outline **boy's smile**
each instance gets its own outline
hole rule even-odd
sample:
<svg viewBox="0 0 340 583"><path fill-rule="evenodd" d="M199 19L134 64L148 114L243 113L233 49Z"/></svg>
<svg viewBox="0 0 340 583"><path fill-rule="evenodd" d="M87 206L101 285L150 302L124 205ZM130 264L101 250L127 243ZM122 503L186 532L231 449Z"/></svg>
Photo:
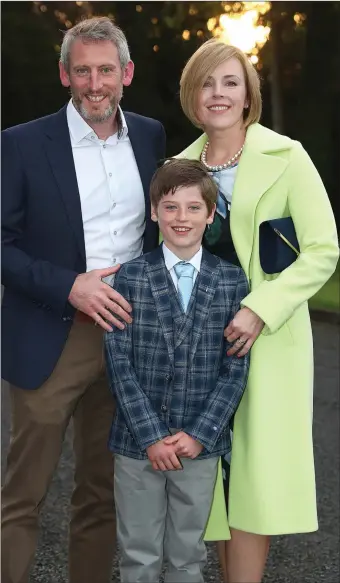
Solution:
<svg viewBox="0 0 340 583"><path fill-rule="evenodd" d="M162 197L157 209L153 208L153 216L158 218L159 227L162 234L164 242L169 249L181 259L186 260L194 256L201 246L202 238L207 224L211 224L213 220L215 209L209 214L205 201L203 200L199 186L194 185L187 187L181 187L176 190L174 194L171 191Z"/></svg>

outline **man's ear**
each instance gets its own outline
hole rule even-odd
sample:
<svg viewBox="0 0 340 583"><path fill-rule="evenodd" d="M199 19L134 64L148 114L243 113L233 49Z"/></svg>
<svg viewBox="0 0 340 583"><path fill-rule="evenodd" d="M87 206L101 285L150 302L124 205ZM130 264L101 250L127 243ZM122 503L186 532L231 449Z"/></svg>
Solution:
<svg viewBox="0 0 340 583"><path fill-rule="evenodd" d="M64 87L69 87L70 85L69 75L68 74L65 69L63 64L59 60L59 70L60 78L61 82Z"/></svg>
<svg viewBox="0 0 340 583"><path fill-rule="evenodd" d="M131 61L129 61L129 62L123 71L123 79L122 81L124 86L129 86L132 82L133 77L134 73L134 63Z"/></svg>

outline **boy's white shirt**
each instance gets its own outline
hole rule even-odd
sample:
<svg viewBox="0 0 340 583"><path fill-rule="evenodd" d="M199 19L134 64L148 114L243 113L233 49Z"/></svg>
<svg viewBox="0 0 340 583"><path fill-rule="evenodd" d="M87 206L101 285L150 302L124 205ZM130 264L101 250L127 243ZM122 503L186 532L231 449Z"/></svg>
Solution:
<svg viewBox="0 0 340 583"><path fill-rule="evenodd" d="M176 290L178 290L178 279L174 269L175 265L183 260L178 257L169 249L167 247L163 241L162 247L164 258L165 264L171 276L175 286ZM196 278L200 270L202 257L202 245L195 255L189 260L186 261L191 264L192 264L195 269L193 279L193 283L195 283Z"/></svg>

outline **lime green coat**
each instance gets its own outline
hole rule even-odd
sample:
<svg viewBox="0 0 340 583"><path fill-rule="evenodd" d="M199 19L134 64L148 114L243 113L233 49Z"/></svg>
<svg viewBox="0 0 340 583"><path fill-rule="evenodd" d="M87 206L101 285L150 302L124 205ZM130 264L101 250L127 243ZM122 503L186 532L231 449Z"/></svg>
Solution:
<svg viewBox="0 0 340 583"><path fill-rule="evenodd" d="M307 301L318 291L334 272L339 254L336 226L330 203L321 180L312 162L300 143L257 124L248 127L243 155L240 160L233 192L230 217L232 238L240 261L250 283L251 292L242 303L261 317L265 323L264 330L252 347L249 381L235 418L230 482L229 525L244 531L268 535L310 532L318 529L312 435L313 369L313 342ZM263 220L291 216L294 222L301 250L299 258L281 274L268 276L261 269L259 259L259 225ZM221 526L219 516L223 516L223 499L221 488L217 488L207 536L209 540L221 538ZM208 137L204 134L177 157L198 158ZM226 527L224 539L230 537Z"/></svg>

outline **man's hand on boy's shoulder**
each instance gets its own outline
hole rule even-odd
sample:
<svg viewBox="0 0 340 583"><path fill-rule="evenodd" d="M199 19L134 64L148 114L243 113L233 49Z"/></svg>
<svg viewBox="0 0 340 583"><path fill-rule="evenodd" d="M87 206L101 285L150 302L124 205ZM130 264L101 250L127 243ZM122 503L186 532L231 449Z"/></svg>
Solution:
<svg viewBox="0 0 340 583"><path fill-rule="evenodd" d="M150 446L146 450L147 454L150 461L154 470L166 471L171 470L177 470L182 469L181 464L176 454L175 447L165 444L165 440L163 439Z"/></svg>
<svg viewBox="0 0 340 583"><path fill-rule="evenodd" d="M186 433L181 431L174 435L166 438L163 440L168 447L172 445L175 447L175 451L178 456L187 458L194 459L201 453L203 449L203 445L198 441Z"/></svg>

